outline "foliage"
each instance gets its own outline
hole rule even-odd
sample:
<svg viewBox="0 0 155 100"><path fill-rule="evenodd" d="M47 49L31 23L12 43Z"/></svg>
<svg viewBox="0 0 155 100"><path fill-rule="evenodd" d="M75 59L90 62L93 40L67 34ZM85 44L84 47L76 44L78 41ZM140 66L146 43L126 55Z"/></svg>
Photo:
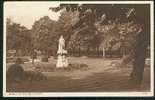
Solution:
<svg viewBox="0 0 155 100"><path fill-rule="evenodd" d="M56 22L52 20L47 16L45 16L39 19L39 20L35 22L32 28L32 36L34 40L33 42L34 46L33 44L33 49L36 49L42 51L42 53L43 53L47 54L50 50L51 52L55 50L54 49L56 45L55 45L57 42L56 38L55 25Z"/></svg>
<svg viewBox="0 0 155 100"><path fill-rule="evenodd" d="M126 49L130 50L134 47L133 45L136 41L136 34L140 33L142 30L142 24L138 24L136 21L137 12L141 12L139 10L140 6L136 8L137 7L126 5L127 6L119 5L112 5L110 4L102 6L103 5L87 4L80 5L76 4L61 4L60 7L52 8L51 7L52 10L58 12L56 11L62 10L61 15L58 21L57 22L52 20L47 16L45 16L36 21L35 22L31 30L28 30L24 27L19 24L15 23L12 23L10 19L7 19L7 39L8 49L22 49L22 51L26 50L30 50L36 49L42 51L42 53L46 54L49 52L53 54L55 54L57 49L58 40L60 35L64 35L66 41L67 49L71 50L75 49L76 51L81 50L86 50L91 48L95 50L100 47L104 46L108 51L109 48L113 49L117 49L123 46L125 46ZM138 18L145 19L140 16L140 17ZM113 13L114 11L118 13Z"/></svg>
<svg viewBox="0 0 155 100"><path fill-rule="evenodd" d="M22 26L19 24L12 22L11 19L7 19L6 29L7 28L6 34L7 40L6 39L7 47L6 46L7 50L8 50L12 49L17 51L17 54L20 49L22 52L22 54L28 54L28 52L29 52L31 48L30 48L32 43L31 42L32 38L31 40L31 34L30 29L29 31L26 27ZM22 44L23 43L25 44Z"/></svg>
<svg viewBox="0 0 155 100"><path fill-rule="evenodd" d="M7 71L7 76L10 80L15 81L21 81L23 79L24 71L24 70L21 65L17 64L14 64L10 66Z"/></svg>

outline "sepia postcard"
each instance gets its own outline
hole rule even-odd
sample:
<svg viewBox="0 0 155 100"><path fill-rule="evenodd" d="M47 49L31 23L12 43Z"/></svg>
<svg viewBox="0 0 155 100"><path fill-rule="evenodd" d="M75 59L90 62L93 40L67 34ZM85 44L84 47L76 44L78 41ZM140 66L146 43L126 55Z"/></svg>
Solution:
<svg viewBox="0 0 155 100"><path fill-rule="evenodd" d="M153 1L73 1L6 1L4 4L4 19L3 24L4 26L3 39L3 97L149 97L154 95L154 14L153 7L154 9Z"/></svg>

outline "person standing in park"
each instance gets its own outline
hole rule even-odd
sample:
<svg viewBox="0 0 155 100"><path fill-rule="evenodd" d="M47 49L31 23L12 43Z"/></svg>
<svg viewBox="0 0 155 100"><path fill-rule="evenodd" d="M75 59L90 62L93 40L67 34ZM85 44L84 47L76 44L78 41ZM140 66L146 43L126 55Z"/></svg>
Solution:
<svg viewBox="0 0 155 100"><path fill-rule="evenodd" d="M105 47L103 45L103 58L105 58Z"/></svg>
<svg viewBox="0 0 155 100"><path fill-rule="evenodd" d="M34 60L37 59L37 52L34 50L33 49L32 56L32 64L34 64Z"/></svg>

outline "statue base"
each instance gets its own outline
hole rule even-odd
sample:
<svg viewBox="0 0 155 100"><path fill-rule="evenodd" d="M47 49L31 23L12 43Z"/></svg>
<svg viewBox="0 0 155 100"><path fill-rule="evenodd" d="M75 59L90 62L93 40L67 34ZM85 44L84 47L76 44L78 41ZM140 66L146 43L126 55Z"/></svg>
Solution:
<svg viewBox="0 0 155 100"><path fill-rule="evenodd" d="M61 68L68 67L68 60L66 56L67 55L60 55L59 53L57 61L56 68Z"/></svg>

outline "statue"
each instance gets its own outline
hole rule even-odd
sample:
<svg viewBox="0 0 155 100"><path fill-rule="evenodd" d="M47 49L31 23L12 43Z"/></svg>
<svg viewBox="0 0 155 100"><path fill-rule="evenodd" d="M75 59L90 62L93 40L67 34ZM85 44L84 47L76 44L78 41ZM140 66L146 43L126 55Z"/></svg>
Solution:
<svg viewBox="0 0 155 100"><path fill-rule="evenodd" d="M65 50L65 41L62 35L61 34L59 41L58 49L57 54L58 54L56 67L58 68L67 67L68 65L68 60L66 56L67 54L67 50Z"/></svg>

